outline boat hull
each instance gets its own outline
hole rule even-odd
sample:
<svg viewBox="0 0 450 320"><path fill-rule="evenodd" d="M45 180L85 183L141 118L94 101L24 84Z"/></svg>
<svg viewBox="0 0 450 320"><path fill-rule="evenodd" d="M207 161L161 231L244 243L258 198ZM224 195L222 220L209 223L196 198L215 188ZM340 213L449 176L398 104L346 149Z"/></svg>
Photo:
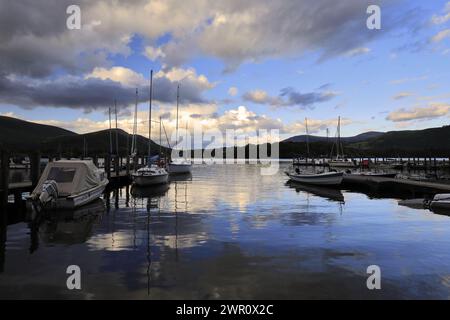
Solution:
<svg viewBox="0 0 450 320"><path fill-rule="evenodd" d="M92 202L100 198L104 191L108 183L106 182L102 184L88 190L81 192L78 194L64 197L60 197L57 199L46 204L45 209L46 210L72 209L77 208ZM27 200L27 206L31 208L33 201L30 197Z"/></svg>
<svg viewBox="0 0 450 320"><path fill-rule="evenodd" d="M171 174L177 174L190 173L192 169L192 165L189 163L185 164L181 164L171 163L168 166L168 172Z"/></svg>
<svg viewBox="0 0 450 320"><path fill-rule="evenodd" d="M168 182L168 174L160 174L158 175L133 175L133 180L136 185L141 186L147 186L163 184Z"/></svg>
<svg viewBox="0 0 450 320"><path fill-rule="evenodd" d="M293 181L306 184L315 185L325 185L329 186L334 185L341 185L343 177L343 172L333 172L331 173L313 174L309 175L303 174L288 174L289 178Z"/></svg>

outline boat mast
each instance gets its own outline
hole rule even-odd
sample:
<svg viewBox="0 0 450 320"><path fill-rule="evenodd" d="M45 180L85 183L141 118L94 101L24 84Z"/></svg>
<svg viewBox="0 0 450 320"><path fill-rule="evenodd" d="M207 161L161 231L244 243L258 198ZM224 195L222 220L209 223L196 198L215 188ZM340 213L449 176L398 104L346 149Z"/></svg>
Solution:
<svg viewBox="0 0 450 320"><path fill-rule="evenodd" d="M176 141L175 145L179 144L178 143L178 122L179 106L179 83L177 86L177 108L176 125Z"/></svg>
<svg viewBox="0 0 450 320"><path fill-rule="evenodd" d="M186 128L185 141L186 139L185 144L185 158L187 161L188 146L188 142L187 137L188 139L188 121L186 121Z"/></svg>
<svg viewBox="0 0 450 320"><path fill-rule="evenodd" d="M153 74L153 70L151 70L150 73L150 80L149 99L149 135L148 140L149 138L148 145L148 162L149 167L151 165L150 161L151 157L151 139L152 113L152 104L153 84L153 80L152 82Z"/></svg>
<svg viewBox="0 0 450 320"><path fill-rule="evenodd" d="M307 153L307 157L308 159L310 155L309 144L309 137L308 128L307 119L305 116L305 123L306 133L306 137Z"/></svg>
<svg viewBox="0 0 450 320"><path fill-rule="evenodd" d="M112 131L111 114L111 107L109 107L109 140L110 148L109 152L111 156L112 154Z"/></svg>
<svg viewBox="0 0 450 320"><path fill-rule="evenodd" d="M340 154L341 143L340 132L340 115L338 118L338 127L337 131L338 135L337 140L337 158L339 158Z"/></svg>
<svg viewBox="0 0 450 320"><path fill-rule="evenodd" d="M159 120L159 158L161 158L161 146L162 142L161 135L162 131L161 133L161 126L162 126L161 124L162 120L160 115Z"/></svg>
<svg viewBox="0 0 450 320"><path fill-rule="evenodd" d="M116 99L114 100L115 112L115 118L116 134L116 154L118 157L119 153L119 149L118 134L118 119L117 108Z"/></svg>
<svg viewBox="0 0 450 320"><path fill-rule="evenodd" d="M136 91L135 108L134 119L133 132L132 141L131 154L133 158L137 153L136 150L137 149L136 142L137 124L137 112L138 94L138 90L136 87Z"/></svg>

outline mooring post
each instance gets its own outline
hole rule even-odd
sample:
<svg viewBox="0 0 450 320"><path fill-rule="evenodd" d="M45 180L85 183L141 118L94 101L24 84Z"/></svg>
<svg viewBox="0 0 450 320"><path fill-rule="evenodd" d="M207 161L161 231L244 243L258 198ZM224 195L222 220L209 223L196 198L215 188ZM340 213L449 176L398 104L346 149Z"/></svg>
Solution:
<svg viewBox="0 0 450 320"><path fill-rule="evenodd" d="M111 169L110 156L111 155L107 154L104 161L105 161L104 165L108 181L109 179L110 181L111 175Z"/></svg>
<svg viewBox="0 0 450 320"><path fill-rule="evenodd" d="M1 168L0 175L0 216L3 216L3 214L6 214L6 208L8 199L9 177L9 154L8 152L4 150L0 150L0 170Z"/></svg>
<svg viewBox="0 0 450 320"><path fill-rule="evenodd" d="M119 157L120 156L116 155L114 160L114 164L115 168L113 169L115 169L116 177L119 178L120 169L119 162Z"/></svg>
<svg viewBox="0 0 450 320"><path fill-rule="evenodd" d="M131 156L127 155L126 160L126 173L128 177L130 173L130 157Z"/></svg>
<svg viewBox="0 0 450 320"><path fill-rule="evenodd" d="M35 152L30 155L30 161L31 167L30 171L32 184L34 186L36 186L39 180L40 176L40 164L41 156L39 152Z"/></svg>

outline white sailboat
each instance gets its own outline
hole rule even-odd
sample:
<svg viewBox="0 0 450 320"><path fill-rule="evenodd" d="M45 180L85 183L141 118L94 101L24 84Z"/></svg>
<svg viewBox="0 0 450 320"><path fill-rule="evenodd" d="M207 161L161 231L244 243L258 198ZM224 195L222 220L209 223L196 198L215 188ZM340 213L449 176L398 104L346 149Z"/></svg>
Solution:
<svg viewBox="0 0 450 320"><path fill-rule="evenodd" d="M308 184L319 185L336 186L342 183L343 176L343 172L330 172L316 173L300 172L301 171L294 173L290 173L286 172L286 173L292 181Z"/></svg>
<svg viewBox="0 0 450 320"><path fill-rule="evenodd" d="M152 82L153 70L151 70L150 77L150 88L149 111L149 127L148 150L148 162L147 166L139 169L135 172L132 175L134 183L139 186L148 186L162 184L168 182L168 174L166 170L156 165L151 163L151 126L152 118L151 114L152 108L152 93L153 89L152 87L153 83ZM135 113L137 113L137 97L136 102ZM136 148L136 143L134 143L134 148ZM135 133L138 130L134 130ZM133 151L136 152L136 150Z"/></svg>
<svg viewBox="0 0 450 320"><path fill-rule="evenodd" d="M168 165L168 170L170 174L181 174L190 173L192 169L192 165L191 161L188 161L186 156L182 157L184 158L178 159L173 159ZM176 140L175 145L177 145L178 141L178 124L179 102L179 84L177 87L177 110L176 131ZM185 139L186 141L186 153L187 151L187 135ZM186 136L187 134L187 125L186 127Z"/></svg>
<svg viewBox="0 0 450 320"><path fill-rule="evenodd" d="M336 148L336 157L331 159L328 163L330 167L341 167L348 168L355 167L355 163L350 159L344 157L343 149L340 137L340 117L338 117L337 135Z"/></svg>
<svg viewBox="0 0 450 320"><path fill-rule="evenodd" d="M290 172L285 172L292 181L306 184L319 185L331 186L332 185L341 185L343 177L343 172L319 172L321 173L313 172L308 172L302 171L298 168L296 168L294 173ZM309 144L307 124L307 120L305 117L305 124L307 135L307 147L308 159L309 157Z"/></svg>

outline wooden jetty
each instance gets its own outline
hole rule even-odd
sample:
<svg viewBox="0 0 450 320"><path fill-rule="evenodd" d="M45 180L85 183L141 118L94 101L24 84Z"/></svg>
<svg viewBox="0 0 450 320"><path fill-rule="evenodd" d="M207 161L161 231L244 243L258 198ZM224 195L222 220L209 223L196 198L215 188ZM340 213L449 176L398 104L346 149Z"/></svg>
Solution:
<svg viewBox="0 0 450 320"><path fill-rule="evenodd" d="M43 168L41 165L41 157L40 153L34 153L29 155L30 161L30 169L29 167L30 178L28 181L16 182L10 182L9 179L10 163L11 153L4 149L0 149L0 213L6 212L9 195L14 195L14 202L17 203L22 199L22 193L26 192L30 192L34 189L38 182ZM135 157L132 164L129 156L125 159L116 155L114 156L108 155L104 156L104 167L110 186L122 185L131 182L131 172L136 169L146 164L147 159L145 156ZM98 156L91 159L98 167ZM53 161L55 159L60 159L57 157L49 157L49 161Z"/></svg>
<svg viewBox="0 0 450 320"><path fill-rule="evenodd" d="M392 178L380 177L363 175L353 174L344 175L343 182L344 187L347 186L368 188L374 191L378 191L382 190L385 192L389 192L389 190L403 190L413 195L418 194L427 194L450 193L450 183L448 184L439 182L421 181L412 180L408 179Z"/></svg>

